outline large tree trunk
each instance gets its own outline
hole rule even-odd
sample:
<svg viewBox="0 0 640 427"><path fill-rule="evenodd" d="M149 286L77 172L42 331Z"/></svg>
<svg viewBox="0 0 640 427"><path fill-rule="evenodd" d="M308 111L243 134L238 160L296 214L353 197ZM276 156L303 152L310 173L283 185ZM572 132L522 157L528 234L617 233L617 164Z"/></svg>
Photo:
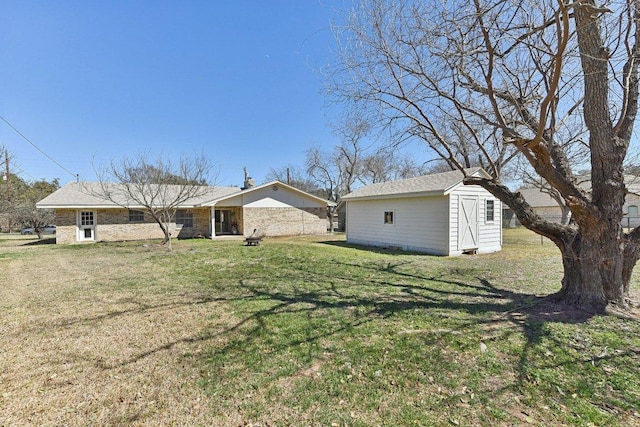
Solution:
<svg viewBox="0 0 640 427"><path fill-rule="evenodd" d="M574 305L587 310L599 312L603 311L609 303L621 307L626 307L629 303L629 287L630 273L636 261L628 258L619 239L614 236L610 237L604 236L598 233L588 231L584 233L578 233L569 240L562 239L557 243L562 255L564 271L561 290L556 294L557 301L567 305ZM629 274L624 274L626 264Z"/></svg>
<svg viewBox="0 0 640 427"><path fill-rule="evenodd" d="M504 186L495 182L479 178L467 177L464 183L482 186L509 206L514 212L525 227L553 241L561 251L564 273L560 291L555 294L555 298L558 303L574 306L590 311L602 312L610 303L624 309L630 305L629 290L632 271L640 256L640 246L637 242L637 238L640 234L640 227L630 235L626 235L622 232L621 219L617 213L622 210L614 202L600 206L599 215L591 215L576 208L574 212L577 226L554 223L538 216L519 193L512 193ZM617 199L623 198L619 193Z"/></svg>

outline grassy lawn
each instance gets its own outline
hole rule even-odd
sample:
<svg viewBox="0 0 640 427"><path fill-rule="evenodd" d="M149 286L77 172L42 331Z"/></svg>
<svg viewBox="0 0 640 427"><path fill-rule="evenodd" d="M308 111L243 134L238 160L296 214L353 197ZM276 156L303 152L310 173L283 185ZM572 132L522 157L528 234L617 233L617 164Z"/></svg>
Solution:
<svg viewBox="0 0 640 427"><path fill-rule="evenodd" d="M640 426L640 323L638 319L613 315L593 317L581 312L559 313L541 297L558 290L562 272L559 253L552 244L524 230L506 230L504 250L498 254L449 258L349 247L340 236L267 240L259 247L245 247L241 241L175 241L173 254L151 242L59 246L27 240L0 240L0 426L45 425L386 426L511 426L515 425ZM637 301L640 276L636 275L632 288Z"/></svg>

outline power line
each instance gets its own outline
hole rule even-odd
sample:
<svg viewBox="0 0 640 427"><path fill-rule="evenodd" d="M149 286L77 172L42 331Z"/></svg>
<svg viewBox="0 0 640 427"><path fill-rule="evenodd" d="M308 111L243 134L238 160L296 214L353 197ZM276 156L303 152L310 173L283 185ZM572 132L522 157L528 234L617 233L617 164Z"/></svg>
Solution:
<svg viewBox="0 0 640 427"><path fill-rule="evenodd" d="M78 175L73 173L50 156L30 140L8 121L4 117L0 115L0 119L3 121L19 135L26 141L47 158L59 167L77 179Z"/></svg>

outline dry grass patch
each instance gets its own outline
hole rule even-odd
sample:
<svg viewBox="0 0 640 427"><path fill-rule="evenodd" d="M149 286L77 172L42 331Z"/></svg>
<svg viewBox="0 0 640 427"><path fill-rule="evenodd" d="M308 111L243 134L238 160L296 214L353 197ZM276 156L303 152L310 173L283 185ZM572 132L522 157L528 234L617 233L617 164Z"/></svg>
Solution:
<svg viewBox="0 0 640 427"><path fill-rule="evenodd" d="M199 335L206 326L210 330L217 325L222 329L233 321L218 302L203 298L187 284L182 292L166 288L167 276L161 263L153 262L153 256L168 257L163 253L159 255L141 246L68 248L35 246L22 248L22 257L1 263L2 285L0 289L0 425L194 425L213 423L208 407L208 398L198 385L200 374L192 362L206 345L215 345L216 339Z"/></svg>
<svg viewBox="0 0 640 427"><path fill-rule="evenodd" d="M76 246L29 245L1 242L0 273L4 286L0 287L0 425L266 425L355 426L528 425L640 425L640 381L637 375L640 357L640 323L631 316L594 316L558 310L541 297L558 289L562 271L557 249L528 232L505 230L506 245L503 253L442 259L410 253L353 247L338 238L266 239L261 246L247 247L236 241L177 241L171 255L153 243L123 243Z"/></svg>

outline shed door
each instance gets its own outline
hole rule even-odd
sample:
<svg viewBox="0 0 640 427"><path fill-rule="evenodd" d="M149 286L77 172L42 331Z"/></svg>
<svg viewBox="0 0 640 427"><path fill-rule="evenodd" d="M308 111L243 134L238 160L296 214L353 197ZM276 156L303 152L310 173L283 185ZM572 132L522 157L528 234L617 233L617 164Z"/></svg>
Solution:
<svg viewBox="0 0 640 427"><path fill-rule="evenodd" d="M459 200L458 233L458 238L459 250L478 249L478 197L461 196Z"/></svg>

